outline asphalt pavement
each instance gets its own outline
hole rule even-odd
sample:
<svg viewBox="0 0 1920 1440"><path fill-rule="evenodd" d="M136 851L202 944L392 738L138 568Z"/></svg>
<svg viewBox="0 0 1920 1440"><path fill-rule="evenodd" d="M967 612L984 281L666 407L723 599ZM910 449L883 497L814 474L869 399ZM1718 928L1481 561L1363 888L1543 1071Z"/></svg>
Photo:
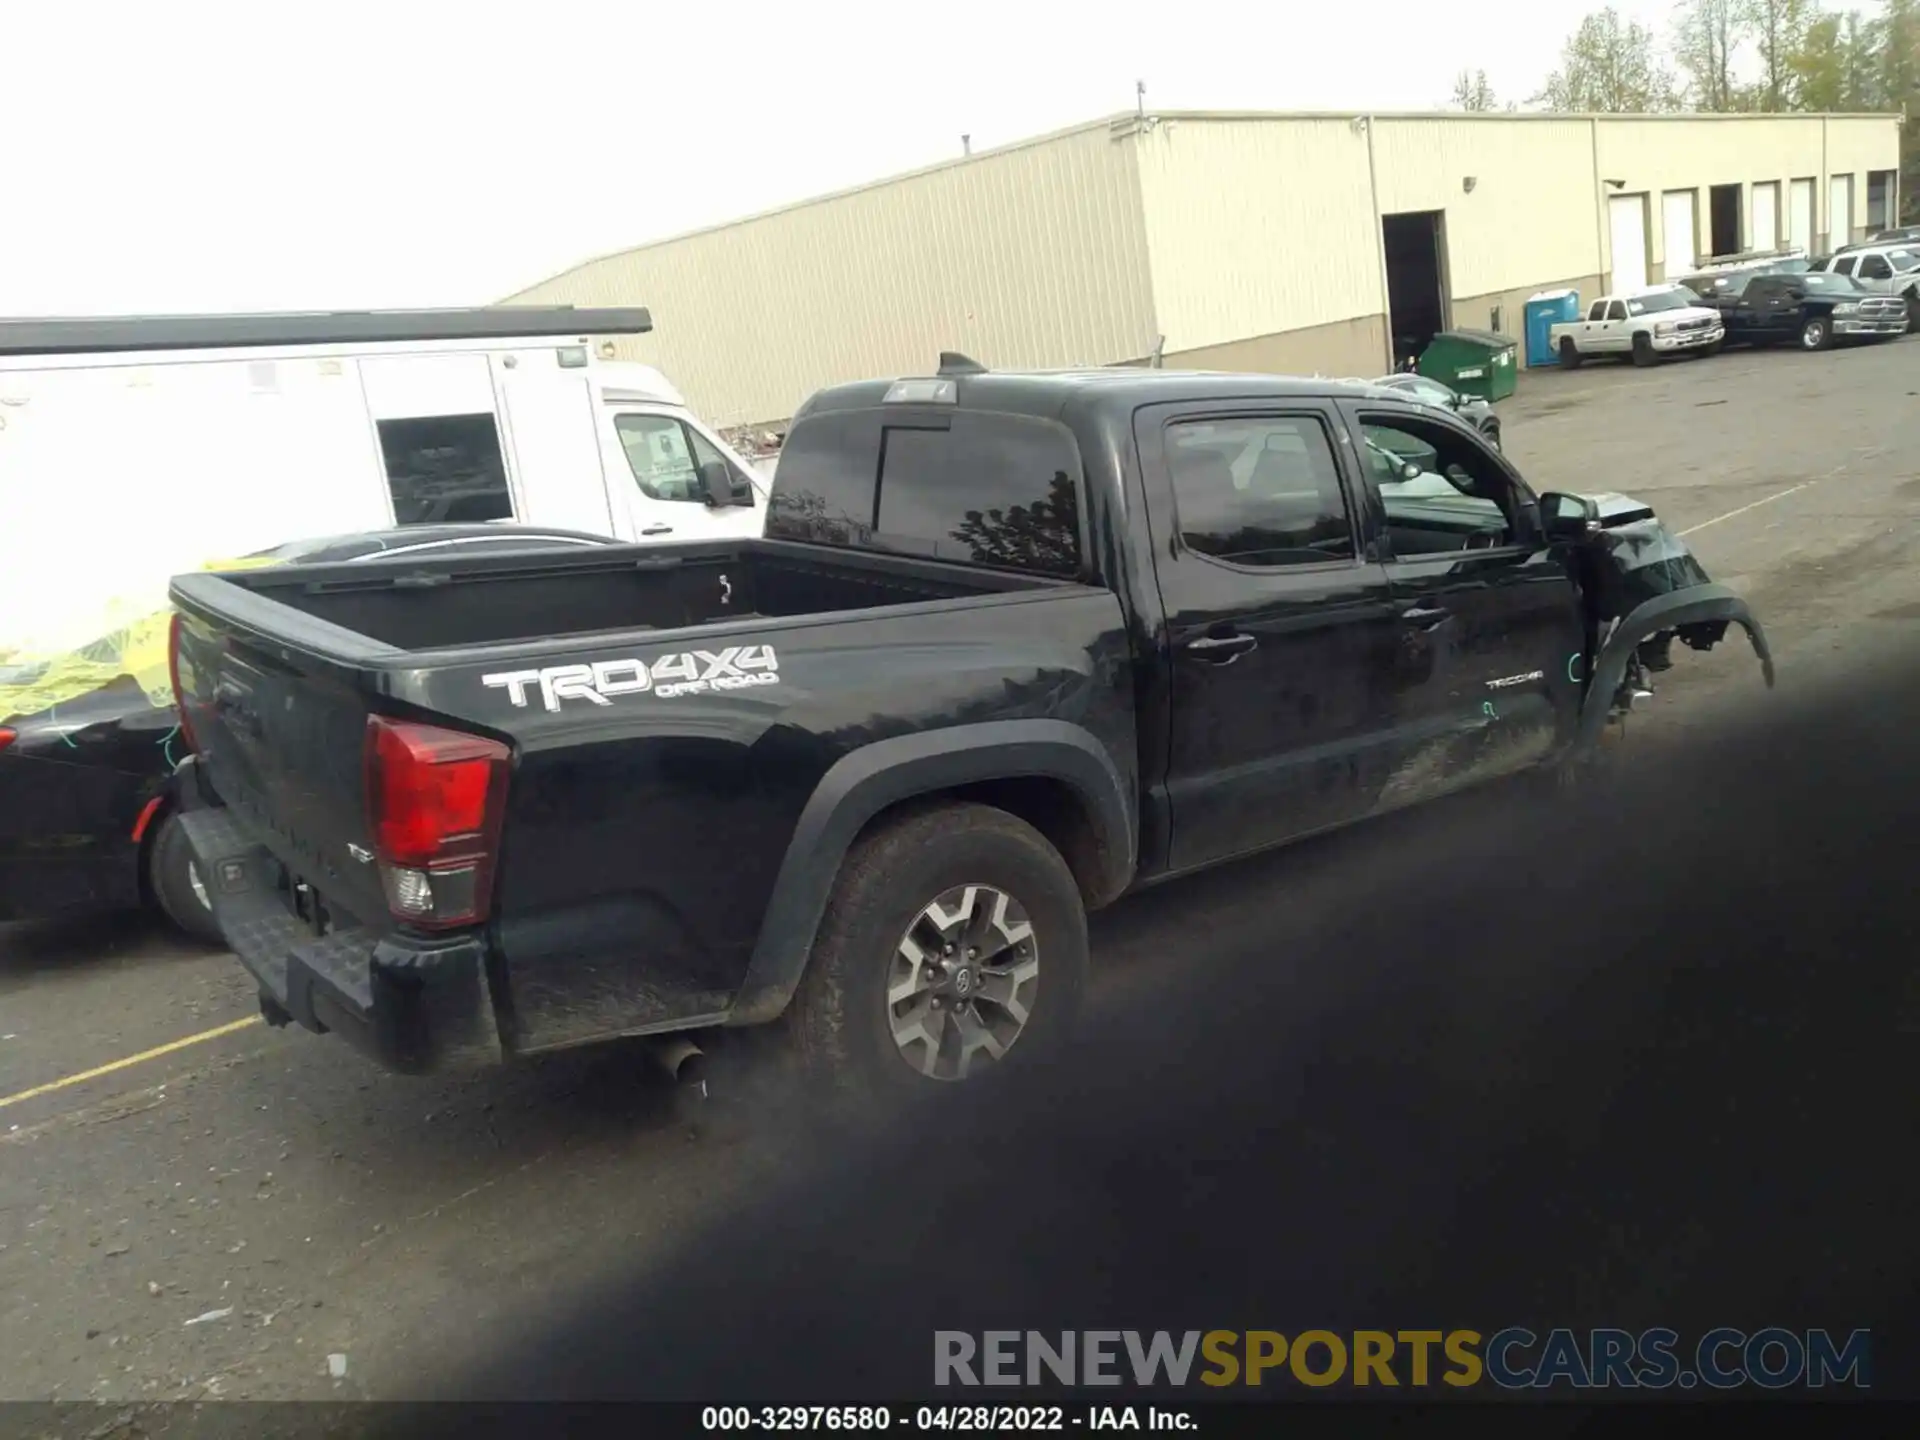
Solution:
<svg viewBox="0 0 1920 1440"><path fill-rule="evenodd" d="M139 919L0 927L0 1399L404 1398L417 1392L425 1356L442 1358L621 1264L668 1258L702 1220L780 1174L790 1156L779 1133L718 1131L694 1119L630 1048L582 1052L494 1073L428 1080L385 1076L336 1042L257 1023L252 988L231 957L190 947ZM1502 411L1507 452L1538 489L1619 490L1650 502L1719 579L1746 593L1774 643L1781 699L1817 693L1847 706L1867 672L1912 643L1920 611L1920 339L1821 355L1733 353L1646 370L1594 365L1574 374L1532 373ZM1187 952L1258 928L1318 925L1370 900L1359 880L1428 832L1408 815L1158 890L1095 918L1096 987L1105 1004L1159 978ZM1676 646L1675 665L1627 739L1656 747L1771 702L1739 632L1704 657ZM1573 1053L1583 1048L1575 1014L1559 1016Z"/></svg>

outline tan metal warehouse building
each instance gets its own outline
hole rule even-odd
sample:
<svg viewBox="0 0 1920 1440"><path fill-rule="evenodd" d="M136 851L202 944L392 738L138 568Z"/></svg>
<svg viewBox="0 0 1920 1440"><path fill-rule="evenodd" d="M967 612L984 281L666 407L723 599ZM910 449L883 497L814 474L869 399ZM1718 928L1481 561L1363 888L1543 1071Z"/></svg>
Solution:
<svg viewBox="0 0 1920 1440"><path fill-rule="evenodd" d="M717 424L777 424L815 388L857 376L926 372L941 349L958 349L995 368L1140 363L1156 353L1170 366L1346 375L1379 373L1395 359L1389 333L1415 339L1445 325L1521 332L1524 299L1543 288L1574 287L1586 295L1676 274L1702 255L1796 243L1816 250L1890 223L1897 212L1897 116L1598 116L1165 112L1108 119L588 262L509 298L513 302L650 305L656 332L621 344L626 356L661 366Z"/></svg>

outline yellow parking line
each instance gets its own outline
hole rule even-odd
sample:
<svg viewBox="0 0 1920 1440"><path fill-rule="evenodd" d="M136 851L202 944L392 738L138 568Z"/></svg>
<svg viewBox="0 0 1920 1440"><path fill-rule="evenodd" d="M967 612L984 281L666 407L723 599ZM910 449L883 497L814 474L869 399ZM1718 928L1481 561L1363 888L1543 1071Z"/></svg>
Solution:
<svg viewBox="0 0 1920 1440"><path fill-rule="evenodd" d="M250 1016L57 1080L0 1098L0 1109L92 1080L201 1043L234 1033L261 1022L261 1016Z"/></svg>

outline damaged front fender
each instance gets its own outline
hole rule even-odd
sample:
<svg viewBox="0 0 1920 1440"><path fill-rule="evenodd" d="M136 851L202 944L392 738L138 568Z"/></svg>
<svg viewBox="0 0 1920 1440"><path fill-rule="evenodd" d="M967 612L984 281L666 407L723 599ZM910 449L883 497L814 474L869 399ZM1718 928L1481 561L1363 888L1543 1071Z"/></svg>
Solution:
<svg viewBox="0 0 1920 1440"><path fill-rule="evenodd" d="M1606 640L1593 665L1588 690L1582 706L1577 743L1583 747L1597 744L1614 711L1616 699L1640 645L1664 632L1683 631L1691 626L1739 624L1746 632L1759 661L1767 688L1775 686L1775 669L1764 631L1744 600L1728 587L1710 582L1691 585L1647 599L1624 616Z"/></svg>

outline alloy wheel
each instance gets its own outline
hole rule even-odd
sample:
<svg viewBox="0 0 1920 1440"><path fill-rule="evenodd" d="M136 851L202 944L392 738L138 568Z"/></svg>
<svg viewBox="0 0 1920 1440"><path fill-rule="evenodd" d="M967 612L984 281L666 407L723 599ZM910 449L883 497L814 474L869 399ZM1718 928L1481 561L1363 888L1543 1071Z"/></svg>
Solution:
<svg viewBox="0 0 1920 1440"><path fill-rule="evenodd" d="M1011 896L989 885L973 884L950 888L921 910L899 940L889 968L887 998L889 1029L904 1061L929 1079L951 1081L967 1079L982 1054L989 1062L1001 1060L1027 1027L1037 993L1040 965L1033 927L1023 907Z"/></svg>

